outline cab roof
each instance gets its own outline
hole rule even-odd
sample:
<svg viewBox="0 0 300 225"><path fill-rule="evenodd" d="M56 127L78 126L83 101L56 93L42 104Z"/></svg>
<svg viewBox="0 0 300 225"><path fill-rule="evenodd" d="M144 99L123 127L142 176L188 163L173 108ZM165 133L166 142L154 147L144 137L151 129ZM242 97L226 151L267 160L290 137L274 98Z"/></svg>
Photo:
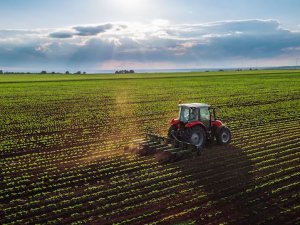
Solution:
<svg viewBox="0 0 300 225"><path fill-rule="evenodd" d="M210 107L210 105L203 103L188 103L186 104L180 104L177 106L181 107L184 106L182 107L197 108L206 108Z"/></svg>

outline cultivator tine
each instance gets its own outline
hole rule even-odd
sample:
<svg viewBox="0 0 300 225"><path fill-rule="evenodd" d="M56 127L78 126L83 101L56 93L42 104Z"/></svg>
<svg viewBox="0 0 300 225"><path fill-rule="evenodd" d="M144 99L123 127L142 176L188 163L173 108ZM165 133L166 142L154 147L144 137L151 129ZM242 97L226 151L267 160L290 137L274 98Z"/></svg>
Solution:
<svg viewBox="0 0 300 225"><path fill-rule="evenodd" d="M141 149L140 154L146 156L144 155L149 155L153 154L158 153L158 154L157 158L162 162L172 162L183 157L186 153L187 154L197 151L197 147L189 143L176 139L176 137L174 138L163 137L159 135L151 133L146 133L146 141L141 145Z"/></svg>

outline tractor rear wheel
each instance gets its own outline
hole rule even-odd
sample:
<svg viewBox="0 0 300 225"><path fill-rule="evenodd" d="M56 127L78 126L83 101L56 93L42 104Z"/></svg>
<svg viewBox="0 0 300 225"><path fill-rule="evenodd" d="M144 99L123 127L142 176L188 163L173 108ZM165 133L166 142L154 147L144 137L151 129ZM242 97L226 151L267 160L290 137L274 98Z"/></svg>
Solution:
<svg viewBox="0 0 300 225"><path fill-rule="evenodd" d="M229 129L230 128L224 127L217 133L216 137L216 141L217 139L218 144L223 145L229 144L231 140L231 133Z"/></svg>
<svg viewBox="0 0 300 225"><path fill-rule="evenodd" d="M204 146L206 142L206 134L205 130L201 127L200 126L196 126L192 128L191 129L189 141L192 145L196 146L198 149L202 149Z"/></svg>

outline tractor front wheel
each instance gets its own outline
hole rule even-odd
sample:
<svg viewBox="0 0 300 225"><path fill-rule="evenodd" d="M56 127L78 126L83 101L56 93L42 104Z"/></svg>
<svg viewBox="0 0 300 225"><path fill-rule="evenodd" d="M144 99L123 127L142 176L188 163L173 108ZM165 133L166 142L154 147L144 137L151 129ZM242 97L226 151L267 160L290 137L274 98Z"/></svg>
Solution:
<svg viewBox="0 0 300 225"><path fill-rule="evenodd" d="M223 145L229 144L231 140L231 133L229 129L230 128L224 127L217 133L216 137L216 141L217 139L218 144Z"/></svg>
<svg viewBox="0 0 300 225"><path fill-rule="evenodd" d="M198 148L199 150L203 148L206 142L206 133L202 127L198 126L191 128L190 137L190 143Z"/></svg>

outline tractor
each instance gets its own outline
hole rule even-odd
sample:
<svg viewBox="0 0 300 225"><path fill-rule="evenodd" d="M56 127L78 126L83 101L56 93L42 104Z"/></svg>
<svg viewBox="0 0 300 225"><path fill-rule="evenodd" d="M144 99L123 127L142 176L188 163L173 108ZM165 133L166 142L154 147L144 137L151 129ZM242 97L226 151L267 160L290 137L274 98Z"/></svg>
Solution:
<svg viewBox="0 0 300 225"><path fill-rule="evenodd" d="M175 119L172 119L170 128L169 128L167 137L163 137L159 135L149 132L146 133L146 140L140 144L139 151L141 155L149 155L155 153L164 153L167 157L167 161L174 161L182 157L183 155L195 152L199 155L206 143L216 140L218 144L223 145L229 144L231 140L231 134L230 130L226 125L216 118L215 110L216 109L207 104L201 103L191 103L187 104L179 104L179 117Z"/></svg>
<svg viewBox="0 0 300 225"><path fill-rule="evenodd" d="M228 127L216 118L215 109L209 105L202 103L191 103L187 104L179 104L179 118L171 120L171 125L168 131L168 138L178 140L183 142L187 142L199 148L203 148L207 141L211 141L216 139L217 143L221 145L225 145L230 143L231 139L231 133Z"/></svg>

